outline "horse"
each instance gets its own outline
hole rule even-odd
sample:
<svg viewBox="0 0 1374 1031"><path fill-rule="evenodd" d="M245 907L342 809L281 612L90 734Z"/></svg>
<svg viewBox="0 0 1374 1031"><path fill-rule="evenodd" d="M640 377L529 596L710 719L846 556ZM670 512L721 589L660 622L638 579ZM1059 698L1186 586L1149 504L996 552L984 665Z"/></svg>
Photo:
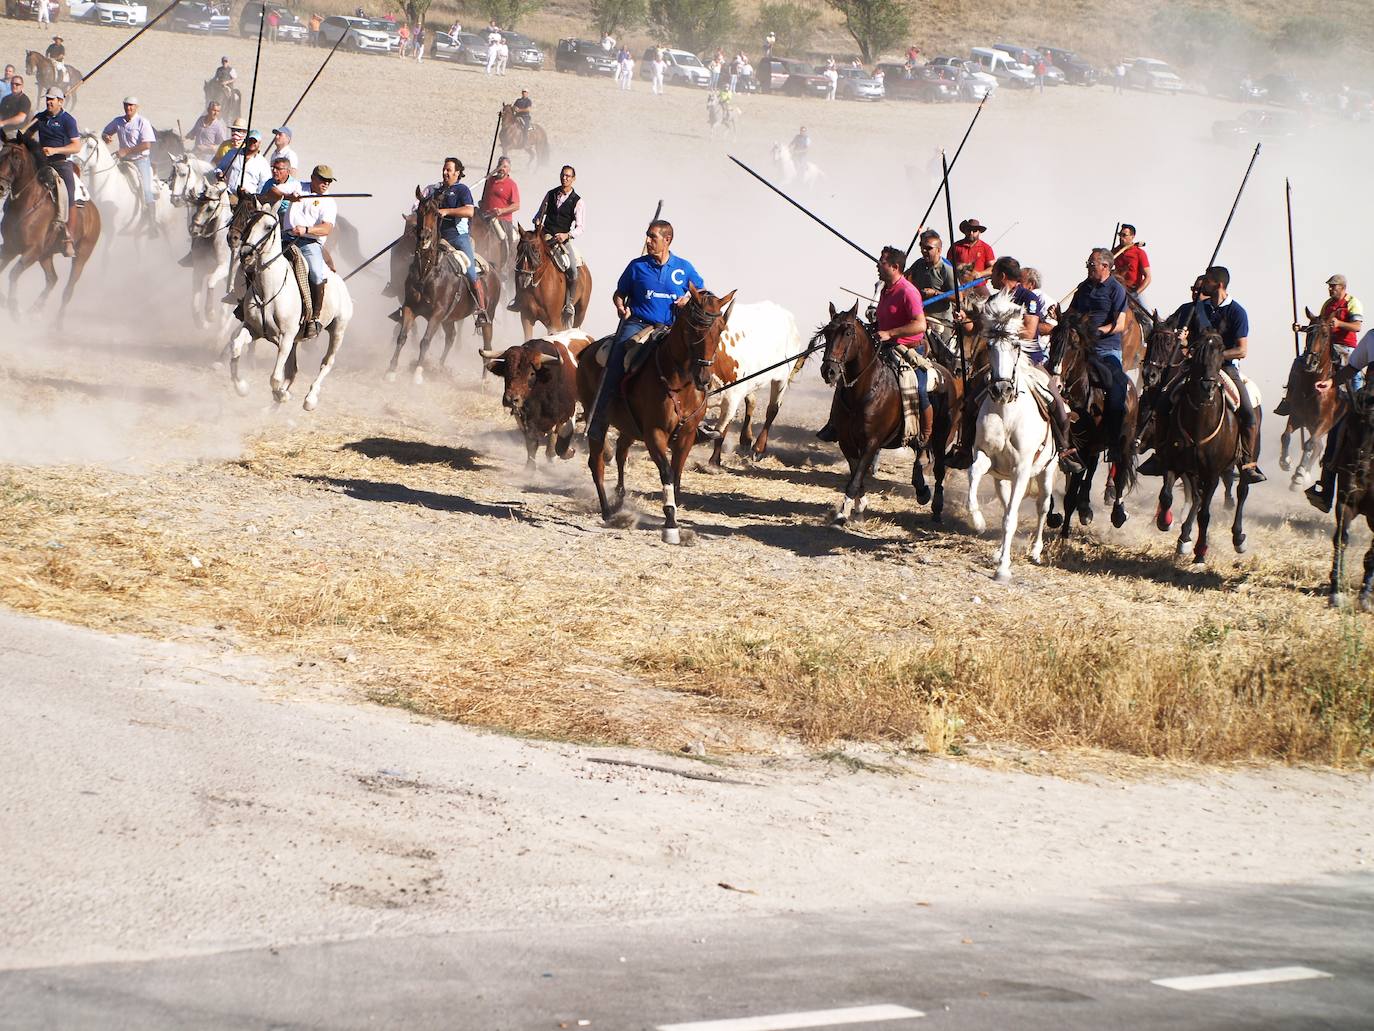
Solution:
<svg viewBox="0 0 1374 1031"><path fill-rule="evenodd" d="M470 221L473 244L476 250L498 273L503 282L512 269L515 252L515 240L510 238L516 235L515 222L482 217L480 213Z"/></svg>
<svg viewBox="0 0 1374 1031"><path fill-rule="evenodd" d="M1127 520L1123 499L1136 480L1133 451L1138 395L1135 385L1128 379L1125 410L1119 430L1114 437L1106 418L1106 386L1095 383L1091 373L1094 364L1091 357L1097 336L1096 329L1085 314L1065 310L1050 336L1050 370L1060 370L1062 396L1076 418L1071 435L1084 470L1068 477L1064 498L1065 511L1060 537L1068 538L1074 512L1084 526L1093 521L1090 493L1092 480L1101 454L1106 451L1110 461L1109 477L1113 490L1111 496L1113 526L1120 528Z"/></svg>
<svg viewBox="0 0 1374 1031"><path fill-rule="evenodd" d="M136 167L116 157L98 133L84 132L80 135L81 149L72 158L81 170L82 181L86 184L92 199L112 221L112 232L116 235L130 235L136 237L151 235L167 237L171 227L177 220L177 213L171 199L171 192L166 182L153 179L154 202L153 211L155 228L151 234L147 232L146 211L142 184Z"/></svg>
<svg viewBox="0 0 1374 1031"><path fill-rule="evenodd" d="M509 154L515 151L522 151L528 155L530 161L529 170L536 170L548 163L549 157L549 143L547 135L542 126L532 122L527 132L519 121L513 104L502 104L499 137L503 153Z"/></svg>
<svg viewBox="0 0 1374 1031"><path fill-rule="evenodd" d="M220 300L228 285L230 250L227 231L233 212L229 200L229 191L223 183L202 181L199 191L189 201L183 198L181 203L186 206L193 282L192 315L198 327L215 330L217 337L227 331L230 318L229 308Z"/></svg>
<svg viewBox="0 0 1374 1031"><path fill-rule="evenodd" d="M41 52L25 50L25 72L38 83L34 96L42 97L48 87L55 86L62 89L66 95L64 108L69 111L74 109L76 101L75 92L85 76L72 65L63 62L59 71L58 64Z"/></svg>
<svg viewBox="0 0 1374 1031"><path fill-rule="evenodd" d="M772 159L784 185L792 183L800 178L800 186L812 186L824 179L824 173L815 163L808 158L803 161L799 167L792 154L790 148L780 143L774 143L771 150Z"/></svg>
<svg viewBox="0 0 1374 1031"><path fill-rule="evenodd" d="M1222 384L1225 343L1215 330L1202 328L1191 342L1191 353L1184 376L1173 394L1167 418L1157 431L1155 448L1165 468L1159 502L1160 517L1171 509L1174 477L1179 475L1187 481L1196 509L1198 533L1193 562L1201 564L1207 559L1211 501L1222 475L1240 461L1242 435L1238 415L1228 404ZM1232 529L1232 543L1238 555L1246 552L1243 516L1250 485L1241 477L1236 495L1236 511ZM1180 537L1178 555L1186 553L1187 537ZM1184 530L1189 529L1195 514L1190 511Z"/></svg>
<svg viewBox="0 0 1374 1031"><path fill-rule="evenodd" d="M53 225L57 211L57 203L48 188L40 181L37 162L26 146L16 141L7 141L0 148L0 198L4 199L3 215L0 219L0 271L18 258L9 278L9 309L17 315L17 281L25 270L37 262L42 267L46 280L45 287L33 309L41 309L59 279L52 259L62 253L59 234ZM100 236L101 222L98 208L92 203L76 205L74 198L69 198L74 215L69 225L75 253L67 283L62 295L59 322Z"/></svg>
<svg viewBox="0 0 1374 1031"><path fill-rule="evenodd" d="M239 376L238 366L245 345L260 338L277 346L278 356L271 377L273 395L278 404L288 402L298 367L298 346L304 302L289 259L284 253L280 224L273 205L259 206L246 196L240 196L238 207L247 213L236 212L234 221L242 226L238 254L248 291L243 302L243 323L232 339L230 350L230 376L240 396L246 396L250 385ZM322 383L332 367L354 308L346 285L338 273L328 270L321 311L315 314L329 338L321 366L304 399L303 409L311 412L317 407Z"/></svg>
<svg viewBox="0 0 1374 1031"><path fill-rule="evenodd" d="M164 181L168 188L170 202L175 207L182 207L192 202L201 195L203 187L210 181L214 166L204 160L188 155L183 155L173 159L169 173Z"/></svg>
<svg viewBox="0 0 1374 1031"><path fill-rule="evenodd" d="M838 310L830 303L830 320L813 336L813 343L824 341L822 379L835 388L829 413L850 470L843 497L832 522L843 527L853 515L866 509L865 483L881 450L904 447L904 417L898 375L858 316L858 301L848 310ZM929 398L934 409L932 436L917 452L911 476L918 504L931 504L932 519L938 524L942 519L944 499L945 454L950 434L952 375L932 361L936 374L930 378ZM934 491L926 485L921 464L921 452L929 453L933 464Z"/></svg>
<svg viewBox="0 0 1374 1031"><path fill-rule="evenodd" d="M226 125L230 125L241 116L242 104L241 91L230 82L225 82L212 77L204 82L203 91L206 108L212 102L220 105L222 118Z"/></svg>
<svg viewBox="0 0 1374 1031"><path fill-rule="evenodd" d="M515 284L514 302L518 307L524 338L532 338L537 323L542 323L550 333L581 327L591 298L593 280L590 268L583 264L580 270L571 326L567 324L564 315L567 286L565 275L554 263L550 247L539 229L526 230L517 223L518 240L516 246L514 270Z"/></svg>
<svg viewBox="0 0 1374 1031"><path fill-rule="evenodd" d="M708 391L721 334L728 328L735 291L721 297L688 283L689 295L662 339L642 345L655 348L636 372L626 374L621 395L608 399L610 423L618 432L615 453L618 475L614 510L609 502L604 483L606 452L604 440L590 440L589 464L604 522L608 522L624 502L624 462L633 443L642 439L659 472L665 520L661 535L666 544L682 543L677 517L682 473L709 401ZM592 412L602 372L593 356L578 363L578 392L584 411Z"/></svg>
<svg viewBox="0 0 1374 1031"><path fill-rule="evenodd" d="M781 400L791 381L805 363L805 354L792 363L786 360L801 351L801 339L792 313L772 302L736 306L730 326L722 335L713 372L720 399L719 415L716 427L719 434L711 460L711 465L720 466L726 433L741 402L745 405L739 441L739 452L757 459L764 456L771 428L780 408ZM769 386L769 400L764 426L756 439L752 434L752 418L756 394L765 383Z"/></svg>
<svg viewBox="0 0 1374 1031"><path fill-rule="evenodd" d="M413 257L405 279L399 316L400 325L392 358L386 374L387 381L394 381L401 352L416 318L421 316L427 320L426 329L419 342L419 351L412 373L414 383L423 383L426 356L433 337L442 325L445 336L445 348L440 360L441 367L454 343L459 323L465 317L478 311L477 295L467 276L458 272L451 261L445 259L440 246L438 203L435 196L425 198L417 186L416 195L420 202L415 217ZM493 330L492 324L500 296L500 281L488 271L489 281L486 300L487 321L481 328L482 348L490 350Z"/></svg>
<svg viewBox="0 0 1374 1031"><path fill-rule="evenodd" d="M708 93L707 102L708 132L711 138L716 138L718 130L731 140L737 139L740 116L740 110L732 103L722 103L714 90Z"/></svg>
<svg viewBox="0 0 1374 1031"><path fill-rule="evenodd" d="M1034 565L1041 562L1044 533L1058 465L1058 455L1050 420L1033 395L1031 364L1024 354L1019 336L1009 326L1014 314L1008 320L990 325L981 334L988 342L988 386L979 409L974 444L974 460L969 470L968 509L976 531L987 529L977 494L983 475L992 474L1004 509L1002 544L997 554L996 581L1005 583L1011 581L1011 554L1021 503L1032 482L1037 488L1037 525L1028 558Z"/></svg>
<svg viewBox="0 0 1374 1031"><path fill-rule="evenodd" d="M1333 554L1328 601L1332 608L1343 606L1345 599L1342 589L1345 551L1348 545L1350 523L1361 514L1374 530L1374 389L1367 378L1365 385L1353 394L1335 456L1337 475L1334 510ZM1374 541L1364 556L1362 588L1359 597L1359 608L1365 612L1374 611Z"/></svg>
<svg viewBox="0 0 1374 1031"><path fill-rule="evenodd" d="M1330 326L1305 309L1310 323L1304 332L1307 339L1300 365L1296 365L1290 374L1288 386L1288 418L1281 437L1280 467L1287 472L1293 467L1289 456L1291 439L1295 430L1305 430L1308 436L1302 448L1302 456L1291 479L1290 489L1296 491L1305 487L1312 481L1318 460L1324 450L1327 436L1345 410L1345 402L1331 385L1334 367Z"/></svg>

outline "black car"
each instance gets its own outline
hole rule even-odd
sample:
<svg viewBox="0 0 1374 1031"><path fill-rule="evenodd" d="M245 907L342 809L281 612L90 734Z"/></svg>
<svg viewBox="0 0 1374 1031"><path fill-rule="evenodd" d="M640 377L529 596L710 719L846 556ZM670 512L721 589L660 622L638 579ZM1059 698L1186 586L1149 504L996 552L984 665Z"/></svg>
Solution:
<svg viewBox="0 0 1374 1031"><path fill-rule="evenodd" d="M908 70L902 63L884 63L876 66L884 75L885 96L891 99L927 102L942 102L958 100L959 91L957 85L951 77L945 77L939 69L924 65L917 65Z"/></svg>
<svg viewBox="0 0 1374 1031"><path fill-rule="evenodd" d="M824 97L828 95L830 87L829 79L825 75L817 73L811 66L799 61L785 61L784 64L788 75L781 88L782 94L794 96L817 96ZM776 82L776 75L772 81Z"/></svg>
<svg viewBox="0 0 1374 1031"><path fill-rule="evenodd" d="M587 75L614 75L616 70L614 55L606 51L595 41L572 39L560 39L556 49L554 66L556 71L571 72Z"/></svg>
<svg viewBox="0 0 1374 1031"><path fill-rule="evenodd" d="M1090 86L1095 84L1098 77L1097 70L1088 62L1072 51L1055 47L1042 46L1037 49L1051 64L1062 71L1067 83Z"/></svg>
<svg viewBox="0 0 1374 1031"><path fill-rule="evenodd" d="M1237 143L1258 140L1270 141L1289 138L1297 135L1299 125L1292 112L1260 109L1244 111L1237 119L1214 122L1212 129L1213 138L1220 143Z"/></svg>

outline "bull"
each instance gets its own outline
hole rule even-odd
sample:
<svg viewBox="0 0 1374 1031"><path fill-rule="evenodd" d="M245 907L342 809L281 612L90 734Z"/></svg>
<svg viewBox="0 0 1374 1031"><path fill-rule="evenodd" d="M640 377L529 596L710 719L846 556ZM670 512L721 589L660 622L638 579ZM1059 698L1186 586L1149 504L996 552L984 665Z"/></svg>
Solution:
<svg viewBox="0 0 1374 1031"><path fill-rule="evenodd" d="M524 436L527 450L527 465L535 465L535 456L541 445L545 446L547 458L551 461L555 453L564 460L573 456L574 417L577 400L576 376L578 357L595 341L584 332L573 330L534 339L502 351L484 349L479 351L487 369L504 379L502 405L512 413Z"/></svg>

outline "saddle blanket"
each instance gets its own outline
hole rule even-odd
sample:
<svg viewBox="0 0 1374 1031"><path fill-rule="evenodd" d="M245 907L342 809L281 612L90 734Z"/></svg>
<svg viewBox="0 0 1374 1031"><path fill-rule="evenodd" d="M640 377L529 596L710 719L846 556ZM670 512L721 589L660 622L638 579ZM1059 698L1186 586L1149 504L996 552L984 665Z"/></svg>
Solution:
<svg viewBox="0 0 1374 1031"><path fill-rule="evenodd" d="M585 260L579 251L569 244L553 244L551 237L546 237L550 250L550 258L555 267L561 272L567 273L573 264L569 254L575 257L578 267L585 267Z"/></svg>
<svg viewBox="0 0 1374 1031"><path fill-rule="evenodd" d="M1240 406L1240 399L1234 383L1229 376L1223 376L1222 384L1229 407L1234 411L1238 410ZM1260 392L1256 384L1242 372L1241 378L1245 385L1252 407L1258 410L1262 404Z"/></svg>
<svg viewBox="0 0 1374 1031"><path fill-rule="evenodd" d="M903 444L908 446L920 438L920 406L918 378L918 370L925 370L927 396L944 388L945 384L941 369L917 352L907 347L897 346L891 349L897 376L903 411Z"/></svg>
<svg viewBox="0 0 1374 1031"><path fill-rule="evenodd" d="M454 247L446 241L440 240L440 252L444 253L454 271L461 276L466 276L469 268L469 262L466 254ZM479 253L477 257L477 266L479 275L487 273L491 268Z"/></svg>
<svg viewBox="0 0 1374 1031"><path fill-rule="evenodd" d="M653 345L667 333L669 326L654 325L644 328L631 337L627 343L624 359L624 372L628 375L641 368L654 349ZM604 369L607 365L614 336L607 336L596 343L594 357L596 364Z"/></svg>

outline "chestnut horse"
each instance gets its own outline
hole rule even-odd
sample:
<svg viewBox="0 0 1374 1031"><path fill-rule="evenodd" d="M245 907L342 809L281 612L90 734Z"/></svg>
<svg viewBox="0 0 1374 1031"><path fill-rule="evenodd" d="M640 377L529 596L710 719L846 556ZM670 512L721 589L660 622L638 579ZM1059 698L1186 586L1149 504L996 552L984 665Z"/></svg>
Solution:
<svg viewBox="0 0 1374 1031"><path fill-rule="evenodd" d="M425 361L432 338L442 325L445 336L445 348L440 360L441 367L454 343L459 322L478 310L477 295L467 276L459 274L441 253L437 194L424 198L417 186L416 195L420 201L415 218L413 258L405 280L399 317L400 325L392 358L386 374L388 380L394 380L400 355L416 317L427 319L427 327L419 342L419 352L413 368L413 381L418 384L423 382ZM484 273L488 278L486 294L487 321L481 328L484 348L491 349L492 325L500 294L500 282L494 274Z"/></svg>
<svg viewBox="0 0 1374 1031"><path fill-rule="evenodd" d="M1340 607L1345 600L1342 590L1345 550L1348 545L1350 523L1361 514L1374 530L1374 389L1367 378L1364 386L1352 395L1352 401L1336 451L1337 482L1334 509L1333 558L1329 587L1329 605ZM1359 608L1366 612L1374 611L1374 541L1364 556L1362 588L1359 597Z"/></svg>
<svg viewBox="0 0 1374 1031"><path fill-rule="evenodd" d="M55 86L64 90L66 97L64 108L69 111L74 109L76 101L75 91L84 79L83 74L70 64L64 62L60 74L54 61L41 52L25 50L25 72L38 83L33 95L41 98L49 87Z"/></svg>
<svg viewBox="0 0 1374 1031"><path fill-rule="evenodd" d="M727 328L735 292L720 297L689 284L689 295L663 339L643 345L655 348L637 372L624 376L622 396L609 398L609 421L618 431L615 454L617 467L616 506L609 504L604 484L605 440L589 440L589 464L604 520L608 522L624 502L624 464L633 442L642 439L660 474L665 522L661 539L669 544L681 544L677 513L682 471L696 439L697 429L706 413L710 383L722 332ZM578 363L577 385L584 411L592 412L602 372L589 347L587 359Z"/></svg>
<svg viewBox="0 0 1374 1031"><path fill-rule="evenodd" d="M536 170L549 162L549 143L547 135L542 126L532 123L527 133L519 123L513 104L503 104L501 110L500 131L499 135L502 152L508 154L514 151L524 151L530 160L529 169Z"/></svg>
<svg viewBox="0 0 1374 1031"><path fill-rule="evenodd" d="M865 484L880 450L903 447L904 416L898 378L858 315L858 302L850 310L838 310L831 304L829 321L812 340L825 342L821 371L824 381L835 388L829 415L850 470L844 497L833 521L841 526L866 507ZM947 448L952 424L954 377L941 367L942 387L932 387L929 396L934 411L931 438L917 453L911 478L919 505L930 503L933 521L942 521ZM925 483L921 460L922 451L931 457L935 484L933 492Z"/></svg>
<svg viewBox="0 0 1374 1031"><path fill-rule="evenodd" d="M1345 410L1345 402L1332 386L1334 368L1330 326L1307 310L1309 324L1306 330L1306 343L1300 364L1296 363L1289 375L1287 401L1289 408L1287 422L1281 437L1280 467L1287 472L1292 466L1289 455L1291 439L1295 430L1305 430L1308 436L1302 448L1302 456L1291 479L1290 489L1295 491L1304 487L1312 480L1314 469L1325 448L1327 435Z"/></svg>
<svg viewBox="0 0 1374 1031"><path fill-rule="evenodd" d="M40 309L58 282L53 259L63 253L58 233L53 226L57 211L56 200L39 179L37 162L24 144L11 141L0 146L0 197L4 197L4 208L0 223L3 244L0 248L0 271L18 258L9 278L9 308L17 314L17 281L25 270L37 262L47 278L45 287L33 309ZM61 307L65 309L100 236L101 221L98 209L91 203L77 205L69 198L74 214L70 227L75 254L70 274L62 296Z"/></svg>
<svg viewBox="0 0 1374 1031"><path fill-rule="evenodd" d="M1215 330L1194 328L1190 333L1191 354L1183 378L1173 395L1168 412L1158 429L1156 451L1165 469L1159 501L1160 518L1171 509L1174 477L1184 477L1192 494L1198 523L1198 537L1194 550L1194 563L1207 561L1210 507L1218 482L1239 462L1241 441L1240 419L1227 402L1222 384L1225 343ZM1246 552L1243 516L1250 485L1241 477L1236 495L1236 512L1232 528L1233 545L1238 555ZM1178 547L1183 555L1194 513L1190 512Z"/></svg>
<svg viewBox="0 0 1374 1031"><path fill-rule="evenodd" d="M579 273L577 295L574 299L574 314L571 325L567 325L563 313L567 289L565 274L554 264L548 244L540 230L526 230L517 225L518 239L514 266L515 288L514 301L518 307L524 338L533 338L535 325L541 322L549 333L581 327L590 301L593 282L590 268L583 264Z"/></svg>

